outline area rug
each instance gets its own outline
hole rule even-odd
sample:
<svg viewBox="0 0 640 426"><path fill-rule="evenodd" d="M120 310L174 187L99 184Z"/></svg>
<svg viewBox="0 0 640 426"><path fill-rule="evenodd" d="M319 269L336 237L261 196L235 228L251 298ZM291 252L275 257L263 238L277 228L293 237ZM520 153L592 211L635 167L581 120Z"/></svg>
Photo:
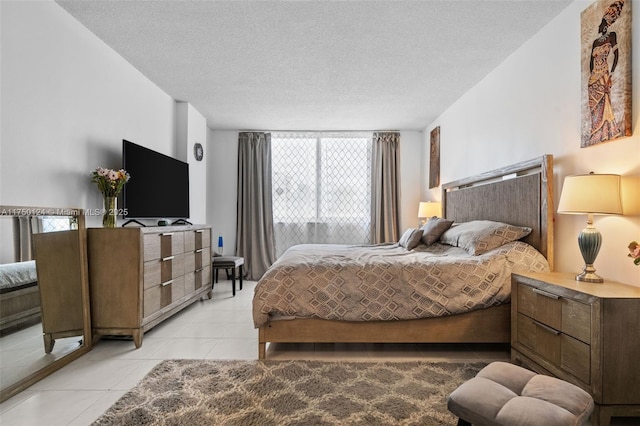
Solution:
<svg viewBox="0 0 640 426"><path fill-rule="evenodd" d="M370 425L456 425L456 419L447 409L446 398L458 385L471 378L486 364L482 363L382 362L269 361L236 361L168 360L160 363L135 387L119 400L93 424L97 426L108 425L257 425L261 426Z"/></svg>

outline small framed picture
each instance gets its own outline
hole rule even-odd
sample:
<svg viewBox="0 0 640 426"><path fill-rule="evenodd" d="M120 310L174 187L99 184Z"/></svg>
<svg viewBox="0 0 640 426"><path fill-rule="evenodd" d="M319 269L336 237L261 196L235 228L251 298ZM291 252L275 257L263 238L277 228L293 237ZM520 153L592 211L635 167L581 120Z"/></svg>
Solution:
<svg viewBox="0 0 640 426"><path fill-rule="evenodd" d="M429 189L434 188L440 186L440 127L438 126L431 131L430 136L430 151L429 182Z"/></svg>

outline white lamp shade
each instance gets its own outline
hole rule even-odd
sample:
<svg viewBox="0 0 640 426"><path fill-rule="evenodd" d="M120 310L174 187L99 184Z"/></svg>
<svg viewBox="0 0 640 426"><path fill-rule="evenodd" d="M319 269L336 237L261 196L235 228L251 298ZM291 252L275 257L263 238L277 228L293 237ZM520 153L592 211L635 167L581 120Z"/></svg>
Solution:
<svg viewBox="0 0 640 426"><path fill-rule="evenodd" d="M558 213L577 214L591 213L594 214L622 214L621 189L621 176L612 174L588 174L584 175L565 176L565 178L558 207Z"/></svg>
<svg viewBox="0 0 640 426"><path fill-rule="evenodd" d="M418 214L418 218L429 218L435 216L440 217L442 208L441 207L441 203L429 201L430 202L420 202Z"/></svg>

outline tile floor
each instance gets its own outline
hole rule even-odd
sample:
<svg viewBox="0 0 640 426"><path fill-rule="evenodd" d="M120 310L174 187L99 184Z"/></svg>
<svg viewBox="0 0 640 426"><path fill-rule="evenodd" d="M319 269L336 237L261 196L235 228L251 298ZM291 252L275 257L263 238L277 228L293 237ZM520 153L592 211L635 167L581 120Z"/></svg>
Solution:
<svg viewBox="0 0 640 426"><path fill-rule="evenodd" d="M101 340L90 352L0 405L0 424L4 426L25 425L30 426L89 425L118 399L138 382L161 360L182 358L199 359L257 359L257 332L253 327L251 316L251 299L255 282L245 282L244 289L232 298L230 282L220 281L214 289L214 297L210 300L199 301L145 334L142 347L136 350L132 341L118 340ZM379 360L405 360L478 361L509 360L508 348L503 346L483 345L462 346L458 345L314 344L281 344L269 346L267 354L268 359Z"/></svg>

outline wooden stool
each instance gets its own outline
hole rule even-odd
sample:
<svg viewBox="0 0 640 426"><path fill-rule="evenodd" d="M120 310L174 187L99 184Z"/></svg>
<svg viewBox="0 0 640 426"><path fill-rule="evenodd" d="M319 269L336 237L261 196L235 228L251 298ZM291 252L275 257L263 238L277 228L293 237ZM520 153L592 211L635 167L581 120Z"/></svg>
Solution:
<svg viewBox="0 0 640 426"><path fill-rule="evenodd" d="M214 282L212 285L218 282L218 271L222 269L226 270L227 278L231 278L232 282L232 293L234 297L236 293L236 268L238 269L239 287L241 291L243 287L243 271L244 259L243 257L229 256L214 256L212 259L212 266L214 273Z"/></svg>

